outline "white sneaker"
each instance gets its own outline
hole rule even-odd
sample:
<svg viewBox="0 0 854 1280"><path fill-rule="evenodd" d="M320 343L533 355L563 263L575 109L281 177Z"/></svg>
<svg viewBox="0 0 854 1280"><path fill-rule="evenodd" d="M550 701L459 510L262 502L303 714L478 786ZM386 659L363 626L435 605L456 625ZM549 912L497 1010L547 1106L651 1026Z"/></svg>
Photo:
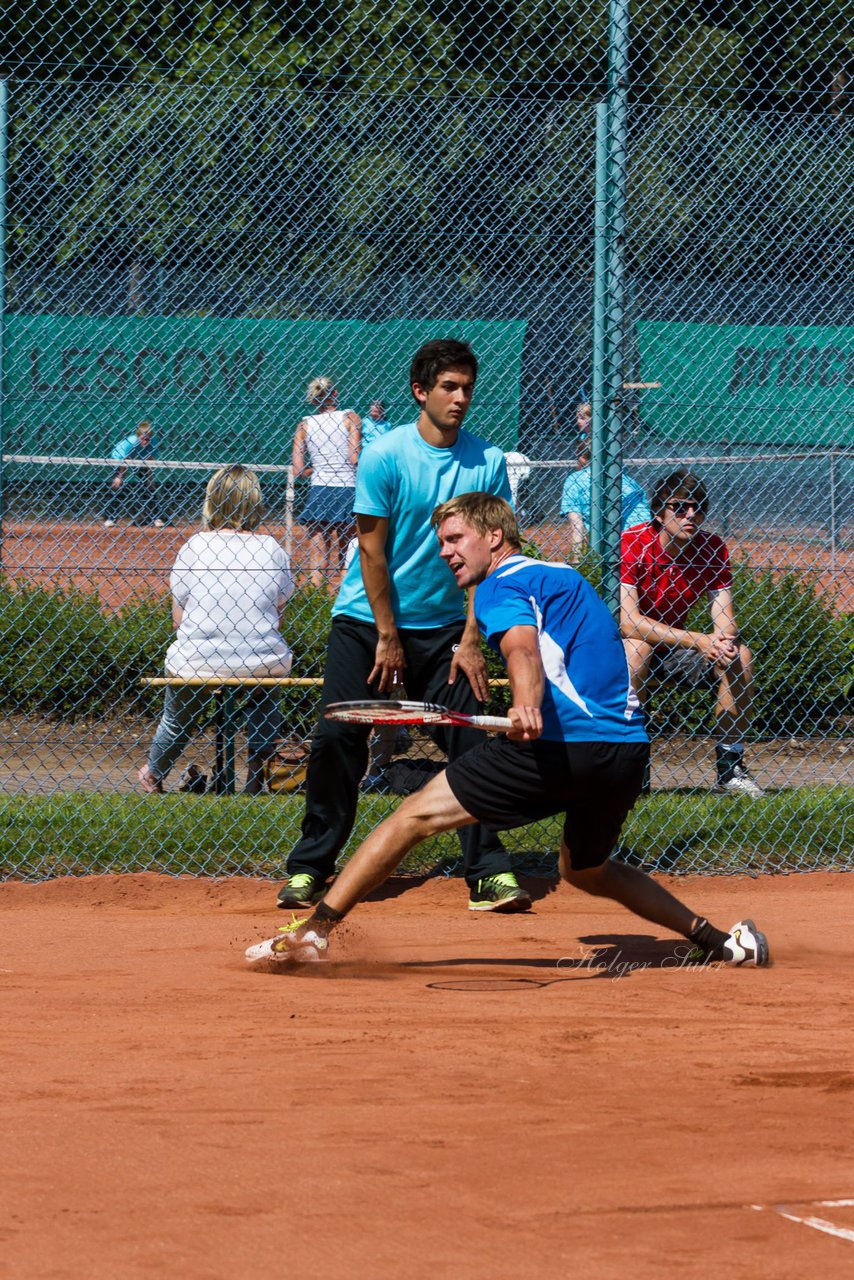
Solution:
<svg viewBox="0 0 854 1280"><path fill-rule="evenodd" d="M313 963L325 960L329 940L311 929L298 937L295 931L302 927L306 921L296 919L279 930L276 936L249 947L245 952L245 958L250 964L267 963L271 962L278 966L289 963L300 964Z"/></svg>
<svg viewBox="0 0 854 1280"><path fill-rule="evenodd" d="M742 764L736 764L724 781L719 778L715 789L720 792L724 792L732 794L745 796L754 799L762 798L765 794L762 788L754 781L747 768Z"/></svg>
<svg viewBox="0 0 854 1280"><path fill-rule="evenodd" d="M753 921L748 919L738 922L731 927L729 939L723 944L725 953L724 962L728 965L762 967L768 965L770 961L767 937L757 929Z"/></svg>
<svg viewBox="0 0 854 1280"><path fill-rule="evenodd" d="M160 519L156 519L153 523L153 527L159 529L165 527L165 522Z"/></svg>
<svg viewBox="0 0 854 1280"><path fill-rule="evenodd" d="M115 527L115 521L111 519L107 519L103 521L103 528L107 529Z"/></svg>

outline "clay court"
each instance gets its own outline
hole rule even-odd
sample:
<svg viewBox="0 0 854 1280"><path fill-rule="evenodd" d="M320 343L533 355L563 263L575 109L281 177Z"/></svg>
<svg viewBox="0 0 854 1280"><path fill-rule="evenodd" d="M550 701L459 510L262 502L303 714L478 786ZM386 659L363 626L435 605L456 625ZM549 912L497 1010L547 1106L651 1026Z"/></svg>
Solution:
<svg viewBox="0 0 854 1280"><path fill-rule="evenodd" d="M19 585L72 586L86 592L97 592L105 609L118 609L135 598L150 594L161 595L168 591L169 574L180 545L196 531L197 525L175 526L160 530L123 525L105 531L99 523L21 521L4 523L2 568ZM854 551L847 533L841 549L833 553L827 548L821 530L802 529L764 541L729 538L729 545L735 560L746 559L755 570L801 575L840 612L854 612ZM567 552L561 526L550 523L525 527L524 536L538 546L545 556L562 559ZM293 527L293 559L298 578L307 535L300 524ZM265 530L286 544L285 527L272 525ZM333 576L329 589L336 589L339 581Z"/></svg>
<svg viewBox="0 0 854 1280"><path fill-rule="evenodd" d="M5 989L5 1176L0 1274L13 1280L90 1276L212 1278L269 1275L345 1277L590 1277L601 1280L720 1275L724 1267L765 1280L848 1276L854 1265L854 1175L850 1153L854 1100L854 1032L848 1011L854 966L854 877L813 874L786 877L677 879L675 892L722 925L749 913L769 933L775 964L769 970L695 969L680 964L680 946L614 906L534 880L535 910L526 916L473 915L461 880L395 880L351 917L327 965L272 975L247 970L242 951L281 924L270 882L130 876L0 885Z"/></svg>

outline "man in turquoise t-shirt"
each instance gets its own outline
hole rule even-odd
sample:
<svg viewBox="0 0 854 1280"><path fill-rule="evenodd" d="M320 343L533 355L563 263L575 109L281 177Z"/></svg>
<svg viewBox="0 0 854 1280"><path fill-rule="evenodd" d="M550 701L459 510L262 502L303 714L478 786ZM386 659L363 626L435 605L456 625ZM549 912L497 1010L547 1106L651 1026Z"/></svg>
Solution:
<svg viewBox="0 0 854 1280"><path fill-rule="evenodd" d="M355 700L388 692L403 684L408 698L442 703L460 711L475 712L488 696L487 672L470 601L467 614L452 574L436 555L431 520L434 507L464 492L484 491L510 500L510 489L502 451L461 428L476 385L477 361L469 345L451 339L428 342L415 355L410 370L410 387L420 410L417 421L384 435L359 457L355 502L359 546L341 586L333 610L319 720L308 762L306 807L300 840L288 859L289 882L278 895L282 907L303 907L320 898L355 821L359 785L367 764L370 727L325 721L321 710L330 702ZM506 851L495 834L473 825L460 831L470 910L526 910L532 900L516 883ZM442 734L450 761L481 739L478 730L453 729Z"/></svg>
<svg viewBox="0 0 854 1280"><path fill-rule="evenodd" d="M578 470L570 473L563 487L559 512L568 522L568 536L567 559L572 561L578 559L587 546L591 522L592 482L590 463L591 455L589 443L583 441L578 448ZM630 527L650 522L652 518L646 493L638 483L624 472L621 477L622 508L621 513L621 527L623 531Z"/></svg>
<svg viewBox="0 0 854 1280"><path fill-rule="evenodd" d="M148 421L141 421L135 433L117 442L110 454L110 458L119 464L111 480L103 527L112 528L125 509L135 523L143 525L152 524L156 527L163 527L164 521L157 515L154 480L149 467L127 467L126 462L156 460L157 452L151 425ZM144 496L140 499L137 489L144 489ZM131 500L125 504L129 489L131 494ZM137 499L135 505L132 500L135 494Z"/></svg>
<svg viewBox="0 0 854 1280"><path fill-rule="evenodd" d="M379 439L393 428L386 416L384 403L378 399L374 399L370 403L367 413L362 416L362 428L361 443L363 448Z"/></svg>

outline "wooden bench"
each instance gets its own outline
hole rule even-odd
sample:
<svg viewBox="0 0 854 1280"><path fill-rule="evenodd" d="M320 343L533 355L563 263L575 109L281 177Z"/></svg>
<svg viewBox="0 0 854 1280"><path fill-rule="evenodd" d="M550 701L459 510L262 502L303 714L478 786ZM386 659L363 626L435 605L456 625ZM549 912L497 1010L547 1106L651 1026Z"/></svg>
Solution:
<svg viewBox="0 0 854 1280"><path fill-rule="evenodd" d="M268 677L225 677L221 678L160 676L142 678L142 686L150 688L207 688L214 695L216 704L214 717L216 760L213 782L214 794L235 794L235 741L239 726L236 710L236 696L239 690L260 687L316 687L322 685L322 678Z"/></svg>

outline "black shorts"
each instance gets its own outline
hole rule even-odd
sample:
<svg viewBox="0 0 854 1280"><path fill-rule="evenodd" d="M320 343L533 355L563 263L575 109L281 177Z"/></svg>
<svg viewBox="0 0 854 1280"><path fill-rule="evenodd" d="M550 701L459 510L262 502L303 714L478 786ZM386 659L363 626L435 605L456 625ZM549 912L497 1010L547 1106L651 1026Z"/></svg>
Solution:
<svg viewBox="0 0 854 1280"><path fill-rule="evenodd" d="M582 870L600 865L609 857L617 843L623 823L641 791L649 755L649 743L577 742L564 743L551 741L513 742L502 736L486 740L449 764L445 775L454 796L467 812L488 828L504 830L534 822L562 812L566 815L563 832L573 870Z"/></svg>
<svg viewBox="0 0 854 1280"><path fill-rule="evenodd" d="M716 687L720 682L720 672L696 649L660 645L653 649L649 667L649 677L661 683L666 683L678 688L687 689L710 687Z"/></svg>

